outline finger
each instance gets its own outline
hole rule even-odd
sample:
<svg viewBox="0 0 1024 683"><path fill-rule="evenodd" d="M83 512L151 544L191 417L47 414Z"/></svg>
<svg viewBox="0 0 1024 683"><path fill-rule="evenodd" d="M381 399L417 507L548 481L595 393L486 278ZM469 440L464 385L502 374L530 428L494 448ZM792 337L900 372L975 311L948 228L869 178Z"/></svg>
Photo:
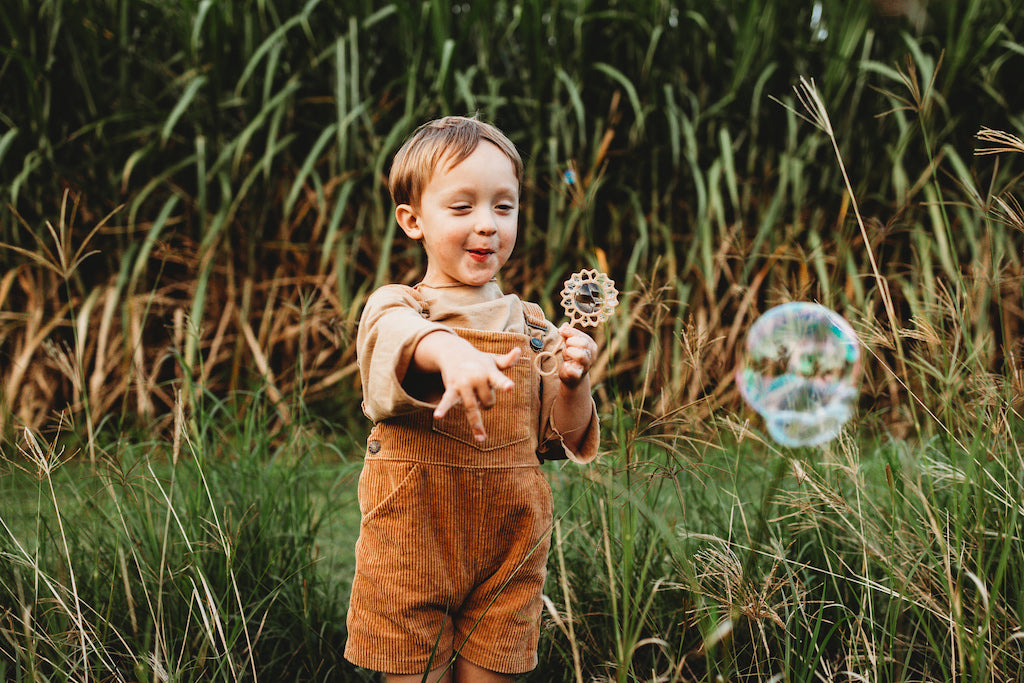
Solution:
<svg viewBox="0 0 1024 683"><path fill-rule="evenodd" d="M482 387L474 387L471 385L466 385L457 391L458 397L458 403L461 404L466 419L473 433L474 437L477 441L484 441L486 437L480 401L478 394L484 393Z"/></svg>
<svg viewBox="0 0 1024 683"><path fill-rule="evenodd" d="M565 343L567 346L588 347L592 347L596 348L596 343L591 336L583 332L571 328L571 333L565 339Z"/></svg>
<svg viewBox="0 0 1024 683"><path fill-rule="evenodd" d="M484 426L482 413L479 406L475 400L471 403L466 403L464 407L467 419L473 432L474 438L479 442L486 441L486 431Z"/></svg>
<svg viewBox="0 0 1024 683"><path fill-rule="evenodd" d="M477 398L480 405L484 410L488 410L496 405L496 393L495 388L489 385L487 387L477 391Z"/></svg>
<svg viewBox="0 0 1024 683"><path fill-rule="evenodd" d="M574 335L565 340L566 345L584 348L596 347L596 342L588 335L582 333Z"/></svg>
<svg viewBox="0 0 1024 683"><path fill-rule="evenodd" d="M514 388L514 382L509 378L497 371L490 379L490 386L493 391L499 391L507 392Z"/></svg>
<svg viewBox="0 0 1024 683"><path fill-rule="evenodd" d="M500 371L510 368L517 362L521 355L521 350L517 347L508 352L495 358L496 371L490 374L488 379L490 386L497 390L508 391L514 388L514 382Z"/></svg>
<svg viewBox="0 0 1024 683"><path fill-rule="evenodd" d="M458 391L446 391L438 405L435 409L433 415L436 420L444 417L452 407L462 403L466 418L470 425L475 439L482 442L486 440L486 431L484 427L481 411L476 398L472 391L468 391L469 400L464 400Z"/></svg>
<svg viewBox="0 0 1024 683"><path fill-rule="evenodd" d="M441 399L435 409L433 415L435 419L440 419L444 417L452 407L462 402L457 392L449 390L444 392Z"/></svg>
<svg viewBox="0 0 1024 683"><path fill-rule="evenodd" d="M583 376L587 370L578 362L571 360L567 360L561 364L559 371L559 377L563 382L570 381L575 385Z"/></svg>
<svg viewBox="0 0 1024 683"><path fill-rule="evenodd" d="M521 350L519 347L515 347L505 354L500 355L496 357L495 362L498 368L502 369L502 370L510 368L517 362L521 354Z"/></svg>
<svg viewBox="0 0 1024 683"><path fill-rule="evenodd" d="M568 327L564 332L560 329L563 335L566 348L580 348L589 349L591 354L595 355L597 351L597 344L591 336L574 328Z"/></svg>
<svg viewBox="0 0 1024 683"><path fill-rule="evenodd" d="M563 353L566 359L577 363L585 368L589 368L593 360L593 355L592 351L589 347L567 346Z"/></svg>

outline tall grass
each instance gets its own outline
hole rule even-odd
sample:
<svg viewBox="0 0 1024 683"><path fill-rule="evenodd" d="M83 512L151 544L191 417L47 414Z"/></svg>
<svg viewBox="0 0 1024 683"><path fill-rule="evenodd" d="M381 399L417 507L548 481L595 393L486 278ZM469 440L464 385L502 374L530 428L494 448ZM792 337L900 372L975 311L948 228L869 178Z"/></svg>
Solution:
<svg viewBox="0 0 1024 683"><path fill-rule="evenodd" d="M0 671L12 680L361 680L339 656L356 516L351 486L363 425L351 341L363 298L380 281L416 281L423 256L396 233L383 184L391 154L419 121L440 114L478 112L510 133L527 160L520 241L504 275L506 286L553 309L563 278L583 266L606 269L624 290L615 318L597 331L603 350L595 368L607 450L595 467L549 469L558 503L539 667L527 680L1016 681L1023 677L1021 413L1024 389L1024 214L1019 206L1021 17L1011 2L883 3L688 2L410 3L256 1L149 3L97 0L73 3L12 1L0 7L0 188L0 447L7 469L0 482ZM859 417L837 441L818 449L779 450L740 404L731 378L746 328L768 305L810 298L843 312L861 336L867 360Z"/></svg>
<svg viewBox="0 0 1024 683"><path fill-rule="evenodd" d="M547 648L561 664L537 673L537 681L577 660L582 680L744 680L809 681L1018 680L1024 671L1019 580L1021 563L1019 448L1005 452L983 435L965 451L950 451L938 440L912 448L893 443L866 449L847 437L827 448L786 454L750 436L703 451L699 465L673 481L655 472L665 456L652 451L648 461L627 477L621 460L606 464L581 493L575 475L562 472L555 479L580 501L562 519L557 551L574 559L555 564L556 579L570 587L566 606L553 601ZM576 614L572 644L562 622ZM1019 441L1020 418L1006 433ZM625 615L616 600L632 601ZM580 657L568 658L570 643Z"/></svg>
<svg viewBox="0 0 1024 683"><path fill-rule="evenodd" d="M670 3L653 0L632 6L574 0L542 6L515 2L386 4L358 2L38 3L8 2L0 16L9 47L4 56L0 153L5 204L0 221L0 347L7 359L0 421L37 427L69 403L96 423L170 416L175 383L184 383L186 400L264 385L277 396L280 425L294 417L284 398L297 392L312 402L355 394L349 338L364 295L382 281L415 279L423 267L420 251L396 234L382 180L394 150L419 121L444 113L479 112L506 129L527 157L521 240L505 284L549 307L570 269L604 266L628 291L604 370L623 389L655 377L667 406L709 397L711 406L736 401L730 380L740 330L770 303L796 296L899 323L939 326L937 293L966 274L999 273L998 283L972 282L957 314L975 326L970 353L986 370L999 372L1020 329L1020 233L975 210L1012 183L1019 161L979 167L969 161L974 135L981 127L1011 131L1019 124L1014 69L1022 55L1012 3L964 0L931 7L922 31L906 19L878 14L869 3ZM799 75L812 76L834 117L835 137L864 214L864 230L857 230L828 139L770 98L788 100ZM48 225L67 236L66 248L96 250L68 282L26 253L51 242ZM907 392L931 379L922 377L872 378L874 393L894 407L895 421L910 419ZM74 348L74 329L103 331L75 358L81 391L51 349ZM667 307L656 330L639 329L629 311L648 304L641 283L653 283L659 306ZM687 370L676 341L692 325L692 336L709 339L697 373ZM895 311L885 314L877 287L861 277L875 254Z"/></svg>
<svg viewBox="0 0 1024 683"><path fill-rule="evenodd" d="M267 412L256 411L242 419L230 419L223 405L207 414L208 425L197 440L179 418L173 442L123 443L113 446L102 467L82 469L56 440L48 443L27 430L18 444L25 458L7 458L0 540L0 669L8 680L86 681L91 680L329 680L346 670L341 658L346 582L324 572L337 569L338 550L321 548L332 537L323 531L325 520L352 519L352 503L337 500L356 472L350 466L338 468L336 446L299 429L277 443L269 437Z"/></svg>
<svg viewBox="0 0 1024 683"><path fill-rule="evenodd" d="M525 681L814 681L1019 680L1024 673L1022 495L1024 419L1012 409L965 440L869 441L853 426L825 447L781 451L752 426L725 414L716 419L717 439L696 439L671 424L642 421L620 404L606 419L606 450L601 461L585 470L569 465L548 470L557 503L539 666ZM180 416L171 442L112 444L102 467L82 467L53 440L26 431L20 443L25 458L6 461L0 527L0 669L12 680L371 680L341 660L347 592L358 513L351 491L359 464L339 457L350 441L327 439L298 424L272 436L273 402L266 396L253 398L263 410L233 417L220 405L198 420L206 427L197 441Z"/></svg>

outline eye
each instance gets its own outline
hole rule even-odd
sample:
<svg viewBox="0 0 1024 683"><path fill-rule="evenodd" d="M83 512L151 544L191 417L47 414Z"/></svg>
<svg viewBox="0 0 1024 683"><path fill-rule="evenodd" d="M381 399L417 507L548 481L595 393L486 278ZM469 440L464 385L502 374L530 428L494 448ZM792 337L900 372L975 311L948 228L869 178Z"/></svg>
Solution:
<svg viewBox="0 0 1024 683"><path fill-rule="evenodd" d="M514 204L508 203L501 203L496 206L497 210L501 212L508 213L513 211L517 208Z"/></svg>
<svg viewBox="0 0 1024 683"><path fill-rule="evenodd" d="M463 213L471 210L471 206L467 203L456 203L450 207L452 211Z"/></svg>

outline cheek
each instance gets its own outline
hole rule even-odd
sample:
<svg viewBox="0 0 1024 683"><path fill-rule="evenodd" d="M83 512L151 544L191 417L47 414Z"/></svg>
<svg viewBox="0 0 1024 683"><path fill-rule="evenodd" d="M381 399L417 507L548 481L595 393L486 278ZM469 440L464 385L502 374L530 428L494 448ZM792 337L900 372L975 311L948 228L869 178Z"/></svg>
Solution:
<svg viewBox="0 0 1024 683"><path fill-rule="evenodd" d="M514 248L516 241L517 236L515 232L511 232L507 237L502 243L502 251L506 258L511 254Z"/></svg>
<svg viewBox="0 0 1024 683"><path fill-rule="evenodd" d="M507 218L507 223L502 223L503 242L507 243L509 250L515 244L518 234L518 216Z"/></svg>

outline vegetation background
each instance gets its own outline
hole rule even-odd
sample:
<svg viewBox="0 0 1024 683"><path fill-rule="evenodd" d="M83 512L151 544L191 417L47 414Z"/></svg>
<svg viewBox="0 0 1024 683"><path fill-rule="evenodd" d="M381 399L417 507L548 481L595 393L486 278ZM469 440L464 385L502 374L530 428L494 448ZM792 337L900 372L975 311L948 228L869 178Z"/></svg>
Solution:
<svg viewBox="0 0 1024 683"><path fill-rule="evenodd" d="M1020 414L1024 377L1024 215L1017 200L1024 126L1024 16L1010 0L841 0L487 2L11 0L0 9L0 449L11 470L0 478L0 671L13 680L211 680L358 677L339 657L355 512L352 491L364 430L351 341L363 297L383 281L415 281L424 266L417 246L397 238L384 181L392 154L416 125L437 115L476 113L507 131L527 160L520 240L503 285L544 305L554 319L562 280L584 266L607 270L623 290L616 316L598 332L604 350L595 370L609 445L600 467L549 472L563 512L556 529L540 680L1019 680L1023 674ZM859 418L839 440L822 449L780 452L741 405L732 378L746 329L769 305L812 299L844 313L862 338L866 359Z"/></svg>

